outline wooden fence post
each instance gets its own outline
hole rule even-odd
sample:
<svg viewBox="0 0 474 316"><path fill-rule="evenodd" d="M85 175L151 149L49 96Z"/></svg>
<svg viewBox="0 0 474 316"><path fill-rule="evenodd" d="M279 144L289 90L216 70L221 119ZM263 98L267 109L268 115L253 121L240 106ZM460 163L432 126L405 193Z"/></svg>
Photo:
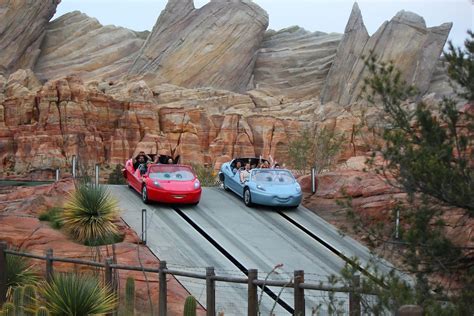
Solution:
<svg viewBox="0 0 474 316"><path fill-rule="evenodd" d="M257 285L254 284L253 281L258 279L258 270L256 269L249 269L248 272L248 316L257 316L258 310L258 289Z"/></svg>
<svg viewBox="0 0 474 316"><path fill-rule="evenodd" d="M53 249L49 248L48 250L47 248L45 255L46 255L46 259L45 261L46 265L45 276L47 282L51 282L53 275L54 270L53 267Z"/></svg>
<svg viewBox="0 0 474 316"><path fill-rule="evenodd" d="M113 259L111 258L107 258L105 259L104 270L104 278L105 283L109 288L112 291L114 291L113 276L113 269L111 266L112 262L113 264ZM112 316L115 314L112 312L108 313L107 312L106 316Z"/></svg>
<svg viewBox="0 0 474 316"><path fill-rule="evenodd" d="M166 316L167 314L167 287L166 272L167 266L166 261L160 261L159 276L159 316Z"/></svg>
<svg viewBox="0 0 474 316"><path fill-rule="evenodd" d="M360 276L355 274L352 278L352 287L354 291L349 293L349 315L352 316L360 316L361 314L360 299L360 295L358 292L360 289Z"/></svg>
<svg viewBox="0 0 474 316"><path fill-rule="evenodd" d="M7 243L5 242L0 242L0 306L1 306L6 302L7 286L7 274L6 267L7 269L6 255L5 251L7 248Z"/></svg>
<svg viewBox="0 0 474 316"><path fill-rule="evenodd" d="M206 270L206 308L207 310L206 315L209 316L214 316L216 315L215 310L215 282L214 278L215 274L214 267L207 267Z"/></svg>
<svg viewBox="0 0 474 316"><path fill-rule="evenodd" d="M113 273L111 265L113 262L112 258L106 258L104 268L105 271L104 276L105 280L104 280L106 285L109 286L113 291Z"/></svg>
<svg viewBox="0 0 474 316"><path fill-rule="evenodd" d="M305 304L304 289L299 286L302 283L304 283L304 271L302 270L295 270L294 273L294 315L297 316L304 316L305 314Z"/></svg>

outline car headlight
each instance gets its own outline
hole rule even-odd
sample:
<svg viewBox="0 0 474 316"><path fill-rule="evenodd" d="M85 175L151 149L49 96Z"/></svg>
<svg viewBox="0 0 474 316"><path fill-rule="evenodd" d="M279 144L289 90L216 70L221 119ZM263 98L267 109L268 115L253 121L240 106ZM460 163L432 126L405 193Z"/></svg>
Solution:
<svg viewBox="0 0 474 316"><path fill-rule="evenodd" d="M297 193L300 193L301 192L301 188L300 185L297 184L295 188Z"/></svg>
<svg viewBox="0 0 474 316"><path fill-rule="evenodd" d="M154 181L153 183L155 187L160 187L160 185L158 181Z"/></svg>
<svg viewBox="0 0 474 316"><path fill-rule="evenodd" d="M194 183L194 188L196 189L200 188L200 184L199 180L196 180Z"/></svg>
<svg viewBox="0 0 474 316"><path fill-rule="evenodd" d="M264 187L258 184L256 187L257 187L257 189L264 191L266 191Z"/></svg>

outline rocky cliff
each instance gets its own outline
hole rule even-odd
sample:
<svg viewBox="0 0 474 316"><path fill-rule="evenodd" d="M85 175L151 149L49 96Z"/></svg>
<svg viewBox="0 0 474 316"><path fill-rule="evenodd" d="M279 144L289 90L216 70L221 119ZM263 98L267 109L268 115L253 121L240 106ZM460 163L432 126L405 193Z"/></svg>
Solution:
<svg viewBox="0 0 474 316"><path fill-rule="evenodd" d="M362 15L356 3L353 9L342 40L338 49L335 60L327 79L321 98L322 103L334 101L342 105L347 105L355 102L359 96L363 85L363 80L367 74L364 58L372 54L376 57L377 61L387 63L391 61L401 71L403 79L408 83L416 86L422 95L429 89L430 81L453 23L445 23L437 27L427 28L424 19L412 12L400 11L388 22L383 23L375 33L369 37L363 22Z"/></svg>
<svg viewBox="0 0 474 316"><path fill-rule="evenodd" d="M309 32L296 26L278 31L267 30L268 14L253 2L246 0L215 0L196 10L192 0L170 0L158 19L152 31L141 33L119 27L101 25L98 21L79 12L72 12L49 22L59 1L30 1L0 1L0 151L0 172L3 176L28 174L37 176L50 175L55 168L68 168L71 155L78 155L85 166L100 163L104 166L120 163L139 150L180 155L184 162L218 164L237 155L272 155L280 160L286 159L288 142L306 125L322 125L346 132L349 144L344 158L363 152L366 148L351 137L359 120L358 116L363 109L355 102L366 74L363 57L373 50L382 62L391 60L402 70L404 78L435 98L451 93L439 56L451 26L448 22L438 27L427 28L422 16L402 11L370 37L366 30L360 10L355 3L344 34Z"/></svg>
<svg viewBox="0 0 474 316"><path fill-rule="evenodd" d="M17 0L13 1L5 0L0 0L0 75L6 75L21 68L33 68L40 52L40 47L45 35L45 29L55 12L60 0L31 1L27 0Z"/></svg>

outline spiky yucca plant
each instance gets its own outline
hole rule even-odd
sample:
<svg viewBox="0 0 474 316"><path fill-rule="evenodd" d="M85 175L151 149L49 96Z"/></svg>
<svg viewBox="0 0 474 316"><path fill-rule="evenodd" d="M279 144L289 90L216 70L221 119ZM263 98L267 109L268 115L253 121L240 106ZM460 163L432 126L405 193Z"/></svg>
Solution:
<svg viewBox="0 0 474 316"><path fill-rule="evenodd" d="M23 286L29 284L34 284L38 282L39 278L32 266L29 260L23 257L7 254L6 257L6 265L7 285L8 289L7 294L8 297L11 297L14 288L19 286Z"/></svg>
<svg viewBox="0 0 474 316"><path fill-rule="evenodd" d="M108 313L113 311L116 307L117 303L117 297L107 286L103 286L95 277L89 275L69 274L58 274L53 276L51 283L44 283L40 290L40 295L44 298L47 307L52 315L88 315Z"/></svg>
<svg viewBox="0 0 474 316"><path fill-rule="evenodd" d="M61 216L63 221L64 227L75 240L79 242L91 245L97 245L104 241L109 241L114 240L114 236L118 236L118 231L116 225L112 222L117 215L117 204L104 187L97 187L85 184L80 184L70 196L65 206L64 211Z"/></svg>

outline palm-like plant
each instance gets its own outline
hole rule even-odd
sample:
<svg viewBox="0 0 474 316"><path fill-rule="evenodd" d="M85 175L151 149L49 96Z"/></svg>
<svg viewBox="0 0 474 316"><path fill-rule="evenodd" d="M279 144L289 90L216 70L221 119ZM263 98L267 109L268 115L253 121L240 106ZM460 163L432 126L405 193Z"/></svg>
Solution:
<svg viewBox="0 0 474 316"><path fill-rule="evenodd" d="M29 260L23 257L7 254L6 257L6 267L7 285L8 291L7 296L10 296L13 288L30 284L34 284L38 282L39 278L37 274L33 269L33 267Z"/></svg>
<svg viewBox="0 0 474 316"><path fill-rule="evenodd" d="M64 227L76 241L92 245L97 245L109 241L114 240L114 236L118 236L118 231L116 225L112 222L117 215L117 205L106 189L85 184L80 184L70 196L65 206L64 211L61 215Z"/></svg>
<svg viewBox="0 0 474 316"><path fill-rule="evenodd" d="M47 307L53 315L87 315L102 314L111 312L116 308L117 302L117 297L107 286L103 286L96 278L90 275L66 274L58 274L53 276L51 283L45 282L40 288L40 293L44 300Z"/></svg>

